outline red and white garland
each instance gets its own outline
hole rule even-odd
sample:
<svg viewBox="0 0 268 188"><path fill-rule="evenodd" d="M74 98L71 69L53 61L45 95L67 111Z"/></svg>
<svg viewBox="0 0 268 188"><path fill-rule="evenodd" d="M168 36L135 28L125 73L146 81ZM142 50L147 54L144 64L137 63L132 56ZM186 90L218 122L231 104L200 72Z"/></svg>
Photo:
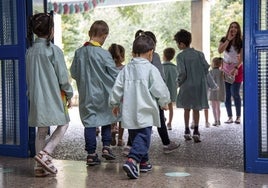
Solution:
<svg viewBox="0 0 268 188"><path fill-rule="evenodd" d="M106 1L104 0L97 0L83 1L81 0L81 2L71 3L62 3L53 2L55 3L49 2L48 5L48 11L49 11L53 10L55 13L62 14L70 14L86 12L92 10L100 3L104 3Z"/></svg>

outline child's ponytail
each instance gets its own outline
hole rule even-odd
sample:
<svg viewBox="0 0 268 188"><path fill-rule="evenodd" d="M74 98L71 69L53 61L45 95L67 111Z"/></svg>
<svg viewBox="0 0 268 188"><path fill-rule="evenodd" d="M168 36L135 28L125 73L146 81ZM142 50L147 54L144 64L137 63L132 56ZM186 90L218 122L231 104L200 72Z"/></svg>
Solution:
<svg viewBox="0 0 268 188"><path fill-rule="evenodd" d="M49 46L53 36L52 37L53 33L52 31L54 26L53 15L54 14L39 13L29 17L28 22L28 29L27 36L30 46L32 45L33 41L33 33L37 35L39 37L43 37L47 36L47 46Z"/></svg>
<svg viewBox="0 0 268 188"><path fill-rule="evenodd" d="M32 22L33 16L30 16L28 19L28 24L27 31L28 29L27 33L27 37L29 45L30 46L32 46L33 42L33 22L32 24L33 20Z"/></svg>

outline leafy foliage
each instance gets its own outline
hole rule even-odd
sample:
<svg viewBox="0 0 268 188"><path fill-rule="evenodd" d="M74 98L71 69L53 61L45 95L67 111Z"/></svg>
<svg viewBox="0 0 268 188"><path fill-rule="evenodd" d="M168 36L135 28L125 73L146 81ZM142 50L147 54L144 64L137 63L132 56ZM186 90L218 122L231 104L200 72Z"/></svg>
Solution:
<svg viewBox="0 0 268 188"><path fill-rule="evenodd" d="M62 24L63 36L64 52L69 66L74 55L74 51L81 46L84 42L88 40L88 31L91 24L96 20L102 19L108 23L110 30L109 35L103 47L106 49L113 43L118 43L125 47L126 51L126 59L125 63L127 63L131 57L131 53L132 43L134 39L135 32L140 29L152 31L157 36L157 45L156 50L162 57L163 48L170 47L177 49L176 44L173 39L176 32L181 29L191 30L191 1L174 1L172 2L146 4L133 6L102 8L97 8L92 11L81 14L62 15ZM217 49L220 38L225 35L229 25L232 21L238 21L243 27L243 7L242 0L215 0L213 4L211 4L211 39L210 43L211 47L211 57L219 56Z"/></svg>
<svg viewBox="0 0 268 188"><path fill-rule="evenodd" d="M218 45L221 38L221 37L225 36L230 23L234 21L237 21L240 25L242 30L243 28L243 7L242 0L227 0L229 1L223 0L216 0L214 5L211 6L211 30L210 35L211 33L211 39L210 43L211 47L210 54L211 58L221 55L218 52Z"/></svg>

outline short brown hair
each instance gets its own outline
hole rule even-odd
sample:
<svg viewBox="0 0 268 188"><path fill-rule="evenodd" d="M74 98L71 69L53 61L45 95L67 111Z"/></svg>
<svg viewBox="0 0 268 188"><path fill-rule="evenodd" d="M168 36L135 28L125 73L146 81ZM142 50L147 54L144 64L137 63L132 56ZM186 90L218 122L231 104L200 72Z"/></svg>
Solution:
<svg viewBox="0 0 268 188"><path fill-rule="evenodd" d="M165 49L164 48L163 54L166 60L169 61L170 61L174 58L175 54L175 49L170 47Z"/></svg>
<svg viewBox="0 0 268 188"><path fill-rule="evenodd" d="M108 25L105 21L101 20L98 20L96 21L92 24L88 33L89 37L98 37L102 36L106 34L109 34L109 29Z"/></svg>

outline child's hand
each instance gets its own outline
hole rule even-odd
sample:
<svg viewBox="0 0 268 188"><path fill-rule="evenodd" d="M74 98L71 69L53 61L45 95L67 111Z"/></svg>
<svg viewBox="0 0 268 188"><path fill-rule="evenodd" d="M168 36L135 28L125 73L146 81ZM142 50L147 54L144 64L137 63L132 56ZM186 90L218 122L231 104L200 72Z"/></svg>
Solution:
<svg viewBox="0 0 268 188"><path fill-rule="evenodd" d="M166 106L161 107L162 110L168 110L168 105L164 105Z"/></svg>
<svg viewBox="0 0 268 188"><path fill-rule="evenodd" d="M118 107L114 107L112 110L113 115L117 117L120 112L120 108Z"/></svg>

